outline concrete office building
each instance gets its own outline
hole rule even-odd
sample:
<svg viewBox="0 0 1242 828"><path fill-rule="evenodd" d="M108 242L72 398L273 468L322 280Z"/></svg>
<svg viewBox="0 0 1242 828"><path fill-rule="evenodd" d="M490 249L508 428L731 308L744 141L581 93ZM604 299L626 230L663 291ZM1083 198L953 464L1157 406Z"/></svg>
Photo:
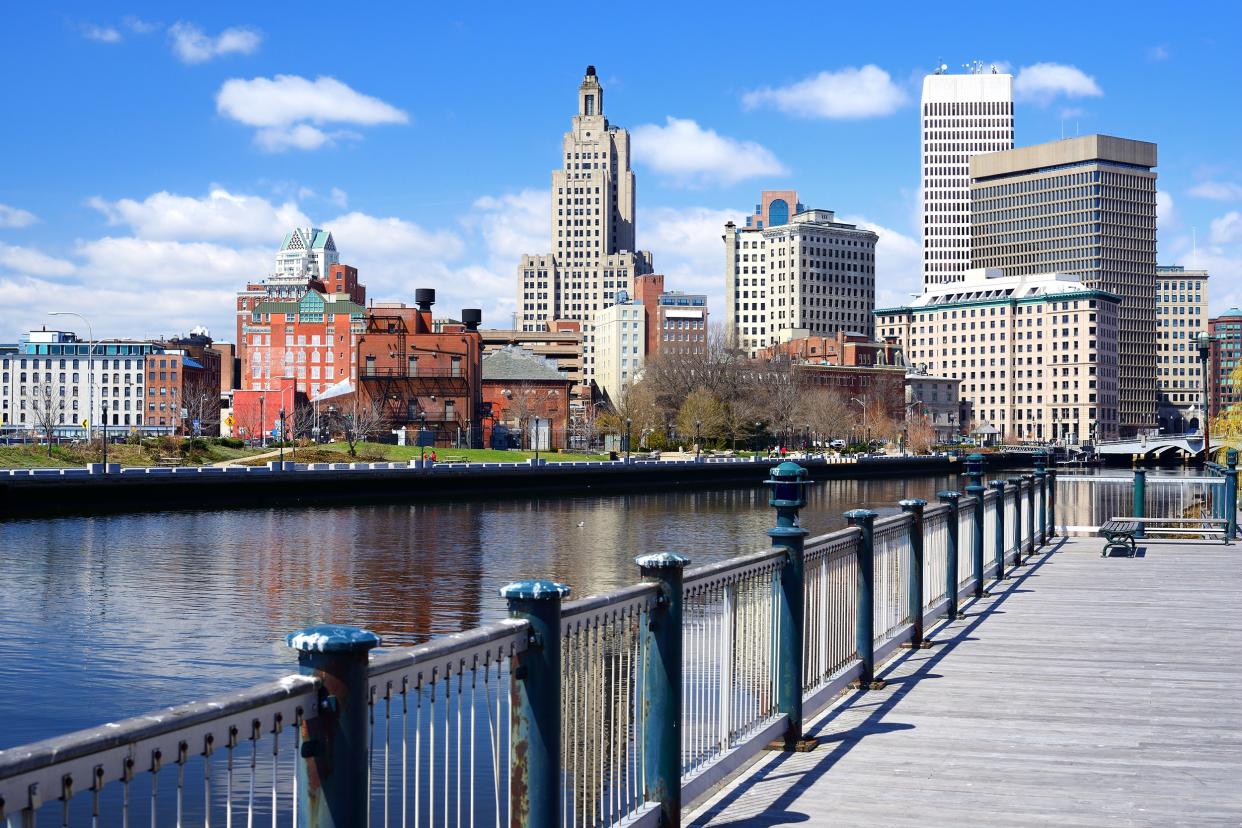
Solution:
<svg viewBox="0 0 1242 828"><path fill-rule="evenodd" d="M624 289L617 294L615 303L597 313L595 320L597 367L595 380L602 392L607 395L614 405L619 402L626 388L638 379L646 360L647 318L646 308L637 300L632 301Z"/></svg>
<svg viewBox="0 0 1242 828"><path fill-rule="evenodd" d="M782 221L788 202L783 198L771 198L785 193L764 192L763 208L768 212L748 220L746 228L727 222L723 238L725 245L726 326L734 342L752 356L762 348L778 343L784 330L805 329L812 335L832 335L839 331L859 332L868 337L874 336L875 250L879 238L874 232L836 220L833 211L801 208L792 192L787 193L800 210Z"/></svg>
<svg viewBox="0 0 1242 828"><path fill-rule="evenodd" d="M943 68L924 78L921 102L920 176L923 219L923 261L924 283L928 285L959 281L971 266L971 230L970 159L977 154L1011 149L1014 144L1014 125L1011 75L985 70L980 63L968 67L970 74L945 74Z"/></svg>
<svg viewBox="0 0 1242 828"><path fill-rule="evenodd" d="M1208 272L1201 270L1187 270L1181 266L1159 266L1157 270L1159 285L1157 296L1158 382L1158 423L1161 434L1178 434L1196 431L1201 427L1203 412L1203 373L1199 358L1197 337L1208 332Z"/></svg>
<svg viewBox="0 0 1242 828"><path fill-rule="evenodd" d="M1025 276L1054 271L1074 275L1087 287L1120 295L1119 384L1120 427L1123 438L1152 431L1156 428L1157 372L1156 172L1156 144L1101 135L1091 135L972 157L972 262L975 268L1002 268L1007 276Z"/></svg>
<svg viewBox="0 0 1242 828"><path fill-rule="evenodd" d="M961 423L969 432L988 424L997 428L1005 441L1061 441L1071 443L1119 436L1118 371L1119 295L1085 285L1074 275L1059 273L1008 275L994 267L967 271L963 282L932 286L906 306L876 310L879 335L899 341L909 364L932 375L960 379Z"/></svg>
<svg viewBox="0 0 1242 828"><path fill-rule="evenodd" d="M905 398L908 417L926 417L934 432L934 439L938 442L947 442L961 436L960 401L961 379L954 377L939 376L918 372L906 373Z"/></svg>
<svg viewBox="0 0 1242 828"><path fill-rule="evenodd" d="M576 320L583 326L583 378L589 381L597 373L595 315L616 302L618 291L632 292L633 278L653 271L650 252L635 251L635 179L630 167L630 138L627 131L609 123L604 114L602 89L593 66L589 66L578 91L578 107L570 130L563 136L561 166L552 173L551 223L551 253L523 256L518 269L518 328L524 331L542 331L558 320Z"/></svg>
<svg viewBox="0 0 1242 828"><path fill-rule="evenodd" d="M1242 362L1242 309L1231 307L1223 315L1209 319L1209 334L1215 338L1211 346L1210 357L1210 398L1209 402L1210 416L1215 417L1227 411L1231 406L1242 402L1242 386L1233 381L1233 373Z"/></svg>

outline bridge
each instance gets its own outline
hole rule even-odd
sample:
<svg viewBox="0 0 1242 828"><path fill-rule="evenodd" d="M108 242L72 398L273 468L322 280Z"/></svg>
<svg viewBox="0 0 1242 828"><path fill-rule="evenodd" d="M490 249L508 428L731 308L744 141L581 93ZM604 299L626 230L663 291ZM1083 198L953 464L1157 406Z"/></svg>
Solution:
<svg viewBox="0 0 1242 828"><path fill-rule="evenodd" d="M1104 457L1140 458L1155 460L1165 459L1178 456L1193 459L1201 457L1204 451L1204 438L1201 434L1166 435L1111 441L1103 441L1097 444L1097 453Z"/></svg>
<svg viewBox="0 0 1242 828"><path fill-rule="evenodd" d="M966 492L942 491L939 504L904 500L887 514L852 509L848 528L812 538L799 524L807 471L790 462L770 470L771 546L697 568L677 549L638 558L642 581L612 593L569 601L569 586L543 581L517 582L502 589L511 618L410 648L382 648L376 635L353 627L316 627L289 635L301 672L256 687L0 752L0 821L114 824L129 818L184 824L231 824L233 818L320 828L331 825L704 826L811 824L1111 824L1236 823L1242 819L1242 709L1235 703L1242 667L1231 655L1242 648L1242 562L1235 544L1142 540L1136 557L1101 557L1098 522L1130 512L1155 518L1224 517L1229 539L1237 536L1237 454L1228 465L1194 479L1130 480L1057 475L1038 454L1036 473L986 480L980 455L968 458Z"/></svg>

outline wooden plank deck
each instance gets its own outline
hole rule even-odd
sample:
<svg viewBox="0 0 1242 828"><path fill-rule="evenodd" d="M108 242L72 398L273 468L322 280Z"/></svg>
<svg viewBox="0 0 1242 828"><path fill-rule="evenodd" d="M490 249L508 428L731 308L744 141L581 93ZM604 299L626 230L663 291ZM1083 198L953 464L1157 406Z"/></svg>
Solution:
<svg viewBox="0 0 1242 828"><path fill-rule="evenodd" d="M994 595L966 608L968 616L932 632L938 647L897 656L880 673L891 682L886 690L851 694L821 715L808 730L822 742L812 753L768 755L685 819L692 826L861 825L1242 825L1242 546L1140 544L1137 558L1100 558L1101 539L1071 538L1032 559Z"/></svg>

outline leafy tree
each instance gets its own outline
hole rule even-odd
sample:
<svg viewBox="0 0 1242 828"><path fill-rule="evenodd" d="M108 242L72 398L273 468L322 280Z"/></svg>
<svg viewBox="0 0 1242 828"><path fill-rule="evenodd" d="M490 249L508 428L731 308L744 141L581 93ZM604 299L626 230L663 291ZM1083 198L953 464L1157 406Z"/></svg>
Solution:
<svg viewBox="0 0 1242 828"><path fill-rule="evenodd" d="M726 419L725 406L707 388L699 387L688 394L682 404L677 417L677 431L684 438L713 439L721 437L725 433Z"/></svg>

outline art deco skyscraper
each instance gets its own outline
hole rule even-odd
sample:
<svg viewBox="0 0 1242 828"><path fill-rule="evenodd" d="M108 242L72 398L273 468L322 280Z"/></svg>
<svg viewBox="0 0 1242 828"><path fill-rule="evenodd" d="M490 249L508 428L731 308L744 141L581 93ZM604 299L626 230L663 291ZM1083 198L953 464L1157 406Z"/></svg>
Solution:
<svg viewBox="0 0 1242 828"><path fill-rule="evenodd" d="M589 66L579 88L577 113L563 139L561 166L552 173L551 214L551 253L523 256L518 272L518 323L523 331L544 331L554 320L580 321L583 331L583 380L591 380L595 372L593 314L615 303L618 291L632 292L633 277L652 272L651 253L635 250L635 179L630 167L630 137L627 131L609 123L604 114L602 89L593 66Z"/></svg>
<svg viewBox="0 0 1242 828"><path fill-rule="evenodd" d="M970 157L980 153L1012 149L1014 142L1012 91L1012 75L994 72L985 73L981 64L973 64L970 74L943 74L943 69L924 78L921 107L921 190L923 221L923 269L925 285L943 284L962 280L965 271L971 267L970 168Z"/></svg>

